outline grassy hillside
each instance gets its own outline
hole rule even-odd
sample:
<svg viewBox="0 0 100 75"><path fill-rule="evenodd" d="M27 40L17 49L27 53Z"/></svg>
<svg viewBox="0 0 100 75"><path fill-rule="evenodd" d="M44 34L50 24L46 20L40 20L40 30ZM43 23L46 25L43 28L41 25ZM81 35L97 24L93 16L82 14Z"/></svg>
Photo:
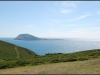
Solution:
<svg viewBox="0 0 100 75"><path fill-rule="evenodd" d="M100 59L96 59L92 60L81 61L69 62L64 62L58 63L46 64L34 66L29 66L19 67L15 68L5 69L0 70L0 74L91 74L89 75L94 74L95 75L96 74L100 74Z"/></svg>
<svg viewBox="0 0 100 75"><path fill-rule="evenodd" d="M22 58L26 58L31 56L35 56L37 54L25 48L20 47L13 44L8 43L0 40L0 59L13 59ZM19 57L18 58L18 56L19 56Z"/></svg>
<svg viewBox="0 0 100 75"><path fill-rule="evenodd" d="M100 57L100 49L95 49L95 50L80 51L81 52L69 53L70 54L54 53L54 54L46 54L45 56L42 57L40 57L44 59L45 57L46 61L51 62L51 63L57 63L57 62L69 62L69 61L84 61L84 60L91 60L91 59L99 58ZM44 61L45 61L45 60Z"/></svg>
<svg viewBox="0 0 100 75"><path fill-rule="evenodd" d="M100 58L100 49L91 50L83 51L72 53L67 54L57 53L51 54L49 53L45 55L41 56L40 56L33 52L25 48L20 47L13 44L8 43L3 41L0 41L0 69L10 68L24 66L28 65L32 65L35 66L33 65L48 64L54 63L65 62L70 62L79 61L90 60Z"/></svg>
<svg viewBox="0 0 100 75"><path fill-rule="evenodd" d="M25 48L20 47L13 44L8 43L0 40L0 69L4 68L8 68L20 66L24 66L24 65L28 64L27 61L27 59L33 59L36 55L37 57L37 54L33 52L32 51Z"/></svg>

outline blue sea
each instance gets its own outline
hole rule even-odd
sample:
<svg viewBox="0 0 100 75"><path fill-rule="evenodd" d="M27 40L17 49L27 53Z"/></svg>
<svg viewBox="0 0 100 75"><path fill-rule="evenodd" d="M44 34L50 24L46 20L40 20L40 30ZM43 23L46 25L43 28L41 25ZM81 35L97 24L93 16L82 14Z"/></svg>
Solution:
<svg viewBox="0 0 100 75"><path fill-rule="evenodd" d="M31 50L40 55L44 55L48 53L73 53L74 52L87 50L94 49L100 49L100 40L86 39L75 39L71 38L60 40L39 40L29 41L17 40L13 40L13 38L0 38L0 40L1 40L14 44L22 47L27 48Z"/></svg>

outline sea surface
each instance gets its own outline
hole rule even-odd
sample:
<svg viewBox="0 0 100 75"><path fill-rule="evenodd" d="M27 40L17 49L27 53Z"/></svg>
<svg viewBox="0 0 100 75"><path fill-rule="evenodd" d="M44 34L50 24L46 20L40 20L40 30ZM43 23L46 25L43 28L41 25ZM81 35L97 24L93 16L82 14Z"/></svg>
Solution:
<svg viewBox="0 0 100 75"><path fill-rule="evenodd" d="M90 39L92 40L88 39L69 39L71 38L60 40L41 40L27 41L19 40L15 40L12 38L0 38L0 40L1 40L14 44L22 47L27 48L31 50L40 55L44 55L48 53L73 53L74 52L87 50L94 49L100 49L100 40L94 40Z"/></svg>

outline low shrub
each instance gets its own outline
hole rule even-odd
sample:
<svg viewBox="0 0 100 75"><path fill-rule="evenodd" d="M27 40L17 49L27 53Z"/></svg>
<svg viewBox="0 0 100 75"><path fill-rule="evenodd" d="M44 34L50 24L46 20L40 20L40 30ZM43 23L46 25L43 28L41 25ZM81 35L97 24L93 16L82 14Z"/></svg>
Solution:
<svg viewBox="0 0 100 75"><path fill-rule="evenodd" d="M90 58L85 57L81 57L76 60L81 61L88 60Z"/></svg>

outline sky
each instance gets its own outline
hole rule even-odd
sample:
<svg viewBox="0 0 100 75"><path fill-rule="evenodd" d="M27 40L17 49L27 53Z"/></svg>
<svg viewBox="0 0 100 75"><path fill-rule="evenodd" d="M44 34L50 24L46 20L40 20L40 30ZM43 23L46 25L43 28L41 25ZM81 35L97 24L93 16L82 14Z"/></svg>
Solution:
<svg viewBox="0 0 100 75"><path fill-rule="evenodd" d="M100 38L100 1L0 1L0 37L16 37L17 35L26 33L30 34L34 36L45 38Z"/></svg>

